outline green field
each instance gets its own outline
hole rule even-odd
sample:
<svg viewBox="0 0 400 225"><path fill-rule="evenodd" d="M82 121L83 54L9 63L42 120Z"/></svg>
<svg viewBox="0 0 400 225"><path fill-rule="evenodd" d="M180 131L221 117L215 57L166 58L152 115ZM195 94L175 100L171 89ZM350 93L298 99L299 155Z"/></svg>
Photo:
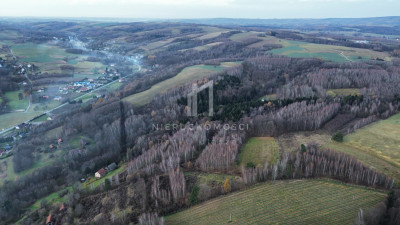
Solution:
<svg viewBox="0 0 400 225"><path fill-rule="evenodd" d="M308 43L304 42L296 41L291 41L280 39L275 44L281 44L284 48L274 49L270 51L275 54L284 55L292 57L311 57L320 58L324 60L336 61L337 62L359 61L365 59L371 59L380 58L388 61L391 59L387 53L378 52L367 49L352 48L348 47L329 45Z"/></svg>
<svg viewBox="0 0 400 225"><path fill-rule="evenodd" d="M274 137L256 137L248 140L242 148L239 156L238 165L246 165L250 162L257 166L263 166L267 162L270 164L275 164L278 158L279 154L278 149L278 145Z"/></svg>
<svg viewBox="0 0 400 225"><path fill-rule="evenodd" d="M360 149L364 150L366 152L370 152L387 161L396 165L400 167L400 114L396 114L398 115L393 116L388 119L379 121L368 126L362 128L353 133L346 136L343 144L349 146Z"/></svg>
<svg viewBox="0 0 400 225"><path fill-rule="evenodd" d="M217 184L221 185L224 184L225 180L228 179L232 181L234 180L241 179L237 176L226 174L209 173L197 172L184 172L185 177L195 176L197 180L196 184L198 185L203 184L209 184L207 185Z"/></svg>
<svg viewBox="0 0 400 225"><path fill-rule="evenodd" d="M57 46L50 43L46 44L38 44L27 42L28 43L16 44L11 44L12 53L20 58L20 60L29 63L33 63L39 67L42 73L46 72L51 73L61 73L60 66L68 64L75 66L75 73L90 74L95 74L97 69L105 69L104 65L98 62L93 62L85 61L86 57L82 55L79 55L68 53L63 49Z"/></svg>
<svg viewBox="0 0 400 225"><path fill-rule="evenodd" d="M8 128L24 122L37 116L41 114L40 112L36 112L32 113L28 112L29 113L21 112L12 112L14 113L10 113L2 114L0 116L0 130Z"/></svg>
<svg viewBox="0 0 400 225"><path fill-rule="evenodd" d="M216 72L222 71L224 69L238 64L231 62L221 63L221 66L198 65L185 68L180 73L175 76L171 78L161 82L154 85L149 89L145 91L129 96L123 99L123 100L131 103L135 105L144 105L150 103L155 96L157 95L166 93L169 89L201 79L207 77Z"/></svg>
<svg viewBox="0 0 400 225"><path fill-rule="evenodd" d="M43 122L48 120L46 119L50 118L46 115L42 115L44 116L41 116L32 121L33 122Z"/></svg>
<svg viewBox="0 0 400 225"><path fill-rule="evenodd" d="M357 186L346 185L332 180L293 180L289 181L279 181L260 184L247 190L234 193L208 201L175 214L166 217L166 224L227 224L231 213L232 213L232 220L231 224L340 224L352 224L354 221L360 208L366 209L372 207L386 198L386 193L376 191Z"/></svg>
<svg viewBox="0 0 400 225"><path fill-rule="evenodd" d="M65 52L65 50L55 46L44 44L38 44L27 42L28 43L16 44L12 44L11 48L14 54L19 57L23 61L33 63L53 63L63 59L65 57L76 57L76 55Z"/></svg>
<svg viewBox="0 0 400 225"><path fill-rule="evenodd" d="M327 94L331 95L333 97L338 96L355 95L360 95L360 90L358 89L348 88L346 89L331 89L327 90Z"/></svg>
<svg viewBox="0 0 400 225"><path fill-rule="evenodd" d="M13 157L11 156L0 160L0 185L2 185L4 181L9 180L14 180L17 178L17 174L14 172L13 165Z"/></svg>
<svg viewBox="0 0 400 225"><path fill-rule="evenodd" d="M249 39L258 38L260 41L252 44L247 47L259 48L266 44L277 44L282 45L282 48L274 49L270 51L271 53L293 57L311 57L338 62L360 61L361 60L381 58L390 61L390 56L386 53L369 50L370 49L353 48L341 46L328 45L320 44L316 44L298 41L294 41L276 38L277 37L268 36L262 37L258 36L262 32L241 32L243 33L234 34L229 38L233 41L244 42Z"/></svg>
<svg viewBox="0 0 400 225"><path fill-rule="evenodd" d="M8 101L7 103L10 108L11 111L18 110L24 110L28 107L29 103L28 99L24 96L22 100L19 100L19 93L23 93L20 91L13 91L11 92L7 92L6 91L5 96Z"/></svg>

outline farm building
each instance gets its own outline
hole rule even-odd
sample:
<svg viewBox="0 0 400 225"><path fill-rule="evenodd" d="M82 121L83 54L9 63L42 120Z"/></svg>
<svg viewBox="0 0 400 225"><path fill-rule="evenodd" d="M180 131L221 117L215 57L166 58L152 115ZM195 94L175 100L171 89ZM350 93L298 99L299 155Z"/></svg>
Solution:
<svg viewBox="0 0 400 225"><path fill-rule="evenodd" d="M100 178L104 176L105 176L106 172L104 168L103 168L99 170L95 173L95 177L97 178Z"/></svg>
<svg viewBox="0 0 400 225"><path fill-rule="evenodd" d="M117 167L116 163L113 163L109 165L104 169L109 172L115 170Z"/></svg>

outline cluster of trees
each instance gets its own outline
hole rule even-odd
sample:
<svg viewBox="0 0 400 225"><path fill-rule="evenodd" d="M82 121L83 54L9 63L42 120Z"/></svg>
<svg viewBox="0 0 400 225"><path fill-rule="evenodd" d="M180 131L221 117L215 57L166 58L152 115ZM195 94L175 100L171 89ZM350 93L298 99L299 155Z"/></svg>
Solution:
<svg viewBox="0 0 400 225"><path fill-rule="evenodd" d="M394 190L389 193L387 199L380 202L374 206L365 210L360 209L355 220L355 224L360 225L369 225L382 224L395 225L400 223L400 209L399 190Z"/></svg>
<svg viewBox="0 0 400 225"><path fill-rule="evenodd" d="M225 171L231 168L231 167L235 162L237 158L237 155L241 146L244 141L245 137L244 133L237 132L233 132L229 134L230 132L222 128L217 135L215 135L211 143L206 146L206 147L197 159L196 163L200 168L201 170L208 171L221 170Z"/></svg>
<svg viewBox="0 0 400 225"><path fill-rule="evenodd" d="M316 144L309 144L305 152L301 150L301 149L294 154L286 153L278 163L274 165L265 164L264 167L248 168L242 167L242 175L245 183L252 183L269 180L299 178L325 177L329 177L356 184L390 189L394 186L394 180L380 173L374 169L363 164L356 159L344 153L339 153L333 150L321 150Z"/></svg>
<svg viewBox="0 0 400 225"><path fill-rule="evenodd" d="M13 152L13 168L16 173L18 173L24 170L31 168L34 162L35 162L35 158L33 152L34 150L31 145L25 144L20 144Z"/></svg>
<svg viewBox="0 0 400 225"><path fill-rule="evenodd" d="M139 220L139 225L164 225L165 223L164 218L162 217L160 218L157 213L144 213L140 215Z"/></svg>
<svg viewBox="0 0 400 225"><path fill-rule="evenodd" d="M19 218L24 209L32 205L34 201L50 194L57 190L59 186L63 185L66 181L64 177L68 174L66 170L60 166L55 166L53 165L37 169L34 173L29 174L29 176L23 176L15 181L6 181L1 188L0 197L0 220L5 222L12 221Z"/></svg>
<svg viewBox="0 0 400 225"><path fill-rule="evenodd" d="M255 109L251 115L242 119L242 121L249 124L251 128L249 132L254 136L275 136L286 132L299 131L315 130L323 126L328 121L338 114L340 108L340 103L335 102L329 103L312 101L305 101L295 102L276 110L271 111L266 113L265 110L269 110L269 107Z"/></svg>
<svg viewBox="0 0 400 225"><path fill-rule="evenodd" d="M158 170L168 173L171 169L175 170L179 168L180 163L186 163L195 158L206 144L207 139L205 127L197 126L192 128L188 127L185 127L181 129L172 136L168 138L160 139L158 143L150 143L149 149L131 161L128 166L128 173L133 174L143 169L152 174Z"/></svg>

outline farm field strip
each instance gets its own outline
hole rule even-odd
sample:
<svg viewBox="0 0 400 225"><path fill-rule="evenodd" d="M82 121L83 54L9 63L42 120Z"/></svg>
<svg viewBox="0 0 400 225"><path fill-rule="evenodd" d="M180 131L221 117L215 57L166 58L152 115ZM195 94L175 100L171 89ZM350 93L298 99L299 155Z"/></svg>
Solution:
<svg viewBox="0 0 400 225"><path fill-rule="evenodd" d="M360 207L365 209L373 206L386 197L385 193L372 190L357 186L346 185L332 180L325 180L311 180L279 181L260 184L247 190L214 199L188 209L166 217L167 224L223 224L228 222L230 213L232 212L233 224L278 224L351 224L353 221Z"/></svg>
<svg viewBox="0 0 400 225"><path fill-rule="evenodd" d="M123 100L139 106L144 105L151 102L157 95L165 93L169 89L195 81L201 79L205 78L211 75L221 71L226 68L236 65L236 63L228 62L224 62L219 66L197 65L184 68L180 73L173 77L153 85L150 89L144 91L124 98Z"/></svg>

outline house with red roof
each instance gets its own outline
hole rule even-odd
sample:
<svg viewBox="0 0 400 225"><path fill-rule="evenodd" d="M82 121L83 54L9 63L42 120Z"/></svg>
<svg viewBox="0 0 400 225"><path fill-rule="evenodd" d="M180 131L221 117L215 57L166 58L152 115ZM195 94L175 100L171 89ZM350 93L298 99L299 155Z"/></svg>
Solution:
<svg viewBox="0 0 400 225"><path fill-rule="evenodd" d="M104 168L102 168L96 172L95 175L96 178L100 178L105 176L106 174L106 172Z"/></svg>

